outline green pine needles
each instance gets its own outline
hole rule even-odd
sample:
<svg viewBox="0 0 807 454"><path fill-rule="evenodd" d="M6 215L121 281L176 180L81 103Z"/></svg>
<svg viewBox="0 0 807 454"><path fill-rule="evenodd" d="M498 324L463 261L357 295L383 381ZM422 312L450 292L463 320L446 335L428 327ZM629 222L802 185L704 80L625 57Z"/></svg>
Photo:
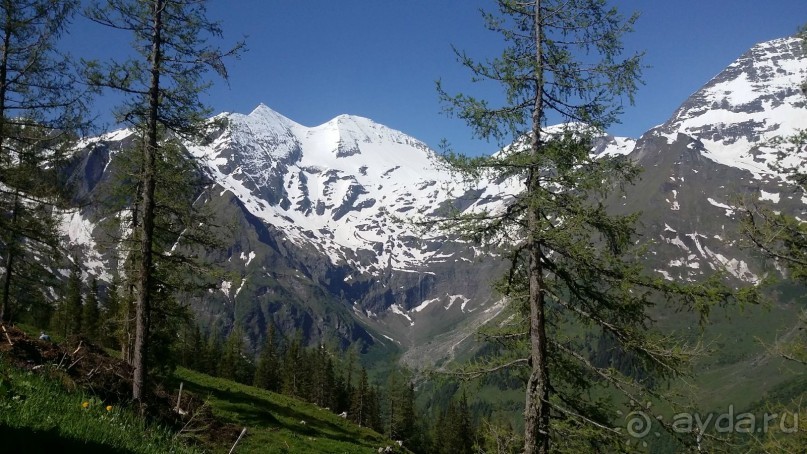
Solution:
<svg viewBox="0 0 807 454"><path fill-rule="evenodd" d="M438 82L438 90L448 112L466 120L477 137L515 143L493 156L471 158L450 152L444 158L465 180L506 182L513 190L500 208L457 211L430 223L497 249L510 262L507 274L494 285L508 301L505 315L481 333L484 340L500 345L499 353L463 369L459 374L468 378L522 367L525 380L524 453L621 451L629 438L618 429L617 412L621 405L663 399L657 385L685 373L696 348L654 330L649 308L666 301L700 313L703 321L715 303L756 299L751 289L738 294L716 277L705 283L683 285L643 274L642 260L647 248L635 240L638 214L618 215L609 209L609 197L620 196L624 187L639 179L640 169L628 158L592 156L593 143L618 116L623 99L630 101L640 79L640 54L622 57L621 35L630 31L637 16L625 18L603 0L558 1L554 0L517 1L498 0L499 15L485 14L486 27L501 34L507 46L498 58L480 63L458 51L459 61L471 71L475 79L500 83L505 96L500 107L465 94L449 95ZM591 339L608 349L598 355L591 353ZM547 128L549 121L563 126Z"/></svg>

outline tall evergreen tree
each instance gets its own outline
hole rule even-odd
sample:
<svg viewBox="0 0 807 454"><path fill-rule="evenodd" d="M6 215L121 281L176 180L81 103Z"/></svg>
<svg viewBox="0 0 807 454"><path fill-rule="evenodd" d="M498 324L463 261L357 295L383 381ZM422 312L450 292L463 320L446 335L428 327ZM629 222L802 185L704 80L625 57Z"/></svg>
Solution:
<svg viewBox="0 0 807 454"><path fill-rule="evenodd" d="M306 372L308 366L307 355L303 343L303 335L301 331L298 331L293 340L287 345L283 356L282 379L283 380L281 391L285 394L301 398L305 397L306 384L307 380Z"/></svg>
<svg viewBox="0 0 807 454"><path fill-rule="evenodd" d="M476 434L472 422L466 395L463 393L459 401L450 401L446 410L440 414L435 424L433 437L434 441L433 452L440 454L470 454L474 452Z"/></svg>
<svg viewBox="0 0 807 454"><path fill-rule="evenodd" d="M334 388L336 384L334 366L331 354L325 346L319 346L309 353L309 367L310 379L308 400L318 406L331 408L334 404L335 394Z"/></svg>
<svg viewBox="0 0 807 454"><path fill-rule="evenodd" d="M334 408L337 413L350 412L354 388L353 385L353 370L357 361L356 356L356 349L350 348L345 354L340 370L336 373L334 399Z"/></svg>
<svg viewBox="0 0 807 454"><path fill-rule="evenodd" d="M414 387L412 383L408 382L405 376L401 373L397 371L393 371L389 375L386 386L385 401L384 407L386 422L385 432L391 439L404 441L405 444L411 448L416 429L416 422L414 396Z"/></svg>
<svg viewBox="0 0 807 454"><path fill-rule="evenodd" d="M68 61L55 51L55 46L79 4L77 0L56 1L48 0L2 0L0 4L0 264L4 273L0 290L0 321L10 320L14 294L23 293L15 290L25 288L26 295L39 290L41 286L53 286L47 265L56 265L58 249L58 234L53 213L53 205L61 205L56 174L62 157L73 142L74 134L83 106L74 89L77 85Z"/></svg>
<svg viewBox="0 0 807 454"><path fill-rule="evenodd" d="M372 418L371 417L372 406L371 399L372 390L368 380L366 369L362 368L357 385L354 389L351 398L351 407L349 412L349 416L351 420L360 426L367 427Z"/></svg>
<svg viewBox="0 0 807 454"><path fill-rule="evenodd" d="M102 345L109 348L116 349L121 345L121 327L122 323L120 313L120 290L118 273L114 274L110 283L108 284L100 313L100 318L99 335Z"/></svg>
<svg viewBox="0 0 807 454"><path fill-rule="evenodd" d="M77 264L73 265L67 284L66 297L64 303L64 335L77 335L81 333L82 325L82 314L83 298L81 272Z"/></svg>
<svg viewBox="0 0 807 454"><path fill-rule="evenodd" d="M251 383L254 376L254 368L251 362L246 359L246 355L244 337L244 333L239 327L235 327L231 332L224 344L219 366L218 375L225 378L246 384Z"/></svg>
<svg viewBox="0 0 807 454"><path fill-rule="evenodd" d="M189 139L199 137L208 111L199 100L199 94L207 87L202 78L210 68L225 78L226 72L222 59L239 51L241 44L229 51L224 52L207 44L207 37L221 35L220 24L208 20L204 1L190 0L107 0L93 6L88 12L88 17L103 25L132 32L138 57L124 62L110 62L105 65L89 64L90 79L95 85L113 88L129 97L118 112L119 119L132 125L141 135L142 171L139 176L139 204L137 237L140 243L135 270L136 293L135 316L135 338L133 348L133 399L139 401L143 398L147 367L152 304L155 286L154 277L155 196L159 164L165 160L164 145L168 133Z"/></svg>
<svg viewBox="0 0 807 454"><path fill-rule="evenodd" d="M223 352L221 343L215 333L207 332L205 340L205 353L201 362L201 366L199 370L210 375L219 375L219 365Z"/></svg>
<svg viewBox="0 0 807 454"><path fill-rule="evenodd" d="M276 331L273 323L270 321L267 326L266 339L262 350L259 355L253 382L254 386L277 392L280 390L280 377L278 373L280 368L279 359L279 354L276 337Z"/></svg>
<svg viewBox="0 0 807 454"><path fill-rule="evenodd" d="M184 319L189 316L188 304L195 294L212 287L216 279L220 277L210 265L202 262L203 254L197 254L201 248L210 249L222 246L216 238L218 231L210 209L204 205L210 187L196 161L175 143L166 143L161 150L161 160L158 166L155 194L155 226L152 244L154 269L152 311L160 316L154 318L150 329L172 344L175 339L167 334L183 330L186 326ZM140 244L138 230L139 205L132 195L139 193L140 182L136 177L142 168L142 154L138 148L121 150L115 154L110 165L114 167L113 177L91 202L103 213L105 230L109 235L101 240L107 242L104 246L115 251L122 287L118 325L120 333L122 355L131 365L133 361L134 341L136 326L136 265L139 261ZM158 345L152 342L153 348L158 348L164 357L171 358L171 345Z"/></svg>
<svg viewBox="0 0 807 454"><path fill-rule="evenodd" d="M181 350L179 362L181 366L198 371L202 371L204 361L203 360L205 353L205 341L200 328L192 319L184 327L182 331L182 339L180 349Z"/></svg>
<svg viewBox="0 0 807 454"><path fill-rule="evenodd" d="M93 278L82 309L82 334L91 340L95 341L99 341L100 310L98 304L98 300L99 286L96 278Z"/></svg>
<svg viewBox="0 0 807 454"><path fill-rule="evenodd" d="M381 399L382 393L380 388L377 384L376 386L370 387L370 391L367 397L367 402L368 406L366 414L367 416L367 426L377 432L382 433L384 430L384 426L381 414Z"/></svg>
<svg viewBox="0 0 807 454"><path fill-rule="evenodd" d="M445 157L459 172L472 180L485 176L491 180L507 181L520 188L502 209L493 212L482 209L462 212L436 223L477 241L500 247L512 267L496 287L509 299L509 309L519 321L486 335L510 346L509 353L469 371L469 376L514 367L526 367L524 453L548 453L553 442L556 450L620 449L624 441L613 425L613 412L604 401L587 397L595 387L611 387L636 402L646 402L654 390L616 370L596 366L583 353L582 340L569 334L583 329L611 334L623 351L635 357L647 374L668 380L685 370L689 357L678 342L650 330L647 309L656 302L678 298L678 304L707 313L711 304L735 297L732 291L715 280L689 287L646 276L642 271L641 250L634 245L636 215L614 215L606 209L606 198L637 178L640 169L625 158L597 158L591 155L592 140L617 118L623 99L631 100L640 74L640 54L622 58L621 36L630 30L636 17L624 18L604 0L497 0L498 14L485 14L486 27L500 33L507 45L500 57L481 63L459 52L459 59L477 78L502 84L505 93L503 105L495 106L469 95L449 95L438 82L438 89L448 111L466 120L478 137L514 145L493 156L470 158L448 152ZM549 121L566 125L549 131Z"/></svg>
<svg viewBox="0 0 807 454"><path fill-rule="evenodd" d="M63 290L63 296L57 304L56 312L52 320L51 328L62 336L75 335L80 334L82 326L82 305L83 299L82 288L81 271L77 264L73 264Z"/></svg>

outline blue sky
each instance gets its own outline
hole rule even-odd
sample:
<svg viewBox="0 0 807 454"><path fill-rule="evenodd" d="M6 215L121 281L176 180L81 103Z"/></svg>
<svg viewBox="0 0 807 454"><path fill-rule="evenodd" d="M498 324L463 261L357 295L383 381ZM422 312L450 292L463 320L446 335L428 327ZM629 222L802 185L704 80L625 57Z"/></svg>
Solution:
<svg viewBox="0 0 807 454"><path fill-rule="evenodd" d="M212 0L209 7L210 17L221 20L225 33L224 44L246 37L248 50L240 59L229 62L230 84L218 81L204 98L215 111L248 112L261 103L302 124L313 127L343 113L363 116L416 137L434 148L445 137L456 150L473 154L494 152L497 144L476 140L462 120L443 115L434 84L439 78L449 91L485 95L484 87L470 83L470 75L455 59L451 46L467 51L472 56L490 56L500 49L498 36L484 29L479 8L493 6L492 0ZM613 134L637 137L654 125L662 123L691 94L755 43L793 34L807 19L807 1L803 0L616 0L610 2L626 14L636 11L642 13L634 33L625 37L627 51L646 51L644 82L637 95L635 107L627 106L619 124L609 129ZM79 21L79 38L111 44L116 42Z"/></svg>

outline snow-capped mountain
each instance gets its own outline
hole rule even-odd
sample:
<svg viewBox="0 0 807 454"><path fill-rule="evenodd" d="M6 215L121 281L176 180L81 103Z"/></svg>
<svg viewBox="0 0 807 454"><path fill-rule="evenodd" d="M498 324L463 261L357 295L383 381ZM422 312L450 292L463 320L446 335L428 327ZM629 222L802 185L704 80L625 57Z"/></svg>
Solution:
<svg viewBox="0 0 807 454"><path fill-rule="evenodd" d="M666 137L672 143L680 133L697 139L705 157L723 165L747 170L757 176L773 173L767 164L773 162L775 149L768 144L773 138L790 136L807 125L807 98L800 88L807 78L807 65L804 60L803 41L796 37L790 37L757 44L735 61L682 104L669 121L654 130L654 134Z"/></svg>
<svg viewBox="0 0 807 454"><path fill-rule="evenodd" d="M261 104L249 114L219 114L204 144L187 144L188 152L202 163L217 196L208 201L222 217L238 225L225 252L208 257L234 275L195 306L198 313L224 326L236 319L242 322L257 346L270 319L287 333L301 327L309 338L337 337L348 343L359 340L405 350L411 363L448 356L475 327L496 315L501 304L488 285L504 266L486 249L421 229L415 222L438 212L448 201L464 209L495 206L520 189L518 181L490 181L468 186L445 169L433 151L416 139L365 118L343 115L319 126L305 127ZM642 211L643 234L657 243L648 262L652 270L669 279L696 279L717 270L727 271L738 279L755 283L766 271L749 251L737 249L737 196L756 196L778 204L782 210L797 210L803 202L782 179L767 168L775 151L769 140L807 127L807 109L799 86L807 76L807 64L798 40L791 37L757 45L685 101L668 122L647 132L639 140L603 136L592 151L596 156L627 155L645 167L643 179L624 196L610 201L614 211ZM73 171L84 193L99 192L113 167L115 150L128 146L132 135L122 131L90 142ZM65 224L71 239L92 246L97 218L84 211ZM90 252L94 264L103 263L103 252Z"/></svg>
<svg viewBox="0 0 807 454"><path fill-rule="evenodd" d="M800 88L807 78L807 59L800 39L793 37L764 42L753 47L686 100L667 122L645 133L631 155L645 170L643 179L621 203L629 210L641 210L648 234L662 246L654 250L656 271L669 279L695 279L719 269L747 282L756 282L770 270L760 265L751 249L740 250L737 229L742 203L755 199L774 204L777 210L795 213L802 211L803 199L771 165L783 148L774 144L772 139L788 137L807 127L807 98ZM784 165L797 165L807 158L804 150L786 157Z"/></svg>
<svg viewBox="0 0 807 454"><path fill-rule="evenodd" d="M188 145L192 154L205 162L213 180L238 197L252 214L284 231L288 239L296 244L314 244L333 264L348 263L362 273L376 273L386 269L412 271L434 259L443 258L438 251L442 237L420 231L414 223L435 213L444 202L478 191L471 206L496 200L519 189L512 182L496 183L490 182L474 187L467 187L446 169L432 150L416 139L362 117L342 115L314 128L302 126L261 104L249 114L222 114L219 118L228 125L214 141L203 146ZM603 154L625 154L631 139L609 138L602 141L598 151ZM374 251L371 261L357 257L357 250Z"/></svg>
<svg viewBox="0 0 807 454"><path fill-rule="evenodd" d="M286 118L262 104L248 115L223 114L227 127L210 145L189 147L193 155L205 161L213 180L237 196L251 213L266 222L284 230L287 239L298 245L313 244L332 264L347 263L355 267L357 272L376 273L386 269L411 269L421 265L436 254L428 236L416 234L414 226L395 221L392 217L428 213L447 197L449 178L437 168L434 153L422 142L365 118L343 115L316 127L305 127ZM356 251L372 251L372 257L360 257Z"/></svg>

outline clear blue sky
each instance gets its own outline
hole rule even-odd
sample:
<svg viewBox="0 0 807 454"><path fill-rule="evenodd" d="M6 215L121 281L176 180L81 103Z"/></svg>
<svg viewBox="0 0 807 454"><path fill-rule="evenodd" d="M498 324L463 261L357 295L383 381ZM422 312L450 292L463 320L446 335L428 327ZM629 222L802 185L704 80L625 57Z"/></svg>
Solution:
<svg viewBox="0 0 807 454"><path fill-rule="evenodd" d="M214 110L249 113L259 102L306 126L318 125L342 113L363 116L402 131L434 147L445 137L457 150L475 154L495 151L496 144L473 139L469 128L460 120L442 115L434 81L441 78L447 90L474 93L478 86L469 82L470 74L454 59L452 44L474 56L489 56L498 50L499 36L484 29L479 8L493 6L492 0L211 0L209 8L210 17L221 20L225 33L224 44L246 37L248 49L241 59L229 62L230 82L217 81L205 98ZM611 128L613 134L635 137L665 120L691 94L755 43L793 34L807 19L807 0L615 0L610 3L626 14L636 11L642 13L635 31L624 39L629 51L646 51L644 78L646 84L640 88L634 107L627 106L619 124ZM77 37L103 43L108 50L114 42L78 19Z"/></svg>

